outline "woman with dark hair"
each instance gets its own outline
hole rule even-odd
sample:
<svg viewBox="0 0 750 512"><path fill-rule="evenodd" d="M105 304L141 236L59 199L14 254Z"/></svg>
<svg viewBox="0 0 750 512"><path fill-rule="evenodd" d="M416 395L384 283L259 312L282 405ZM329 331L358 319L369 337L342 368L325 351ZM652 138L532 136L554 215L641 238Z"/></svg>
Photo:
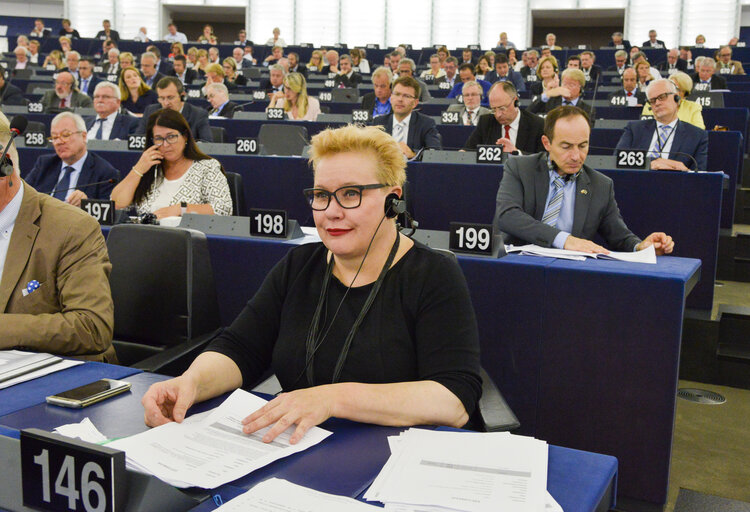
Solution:
<svg viewBox="0 0 750 512"><path fill-rule="evenodd" d="M200 151L196 144L187 121L179 112L169 109L162 109L151 114L148 121L146 135L149 146L128 174L112 191L111 198L119 209L134 205L140 214L153 213L159 218L182 215L186 213L232 215L232 201L228 184L222 167L219 162Z"/></svg>

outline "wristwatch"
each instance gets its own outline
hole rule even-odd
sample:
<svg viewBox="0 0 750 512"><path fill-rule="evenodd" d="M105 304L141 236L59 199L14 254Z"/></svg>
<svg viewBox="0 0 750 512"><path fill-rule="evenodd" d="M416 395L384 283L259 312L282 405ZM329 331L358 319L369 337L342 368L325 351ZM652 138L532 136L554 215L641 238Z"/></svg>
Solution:
<svg viewBox="0 0 750 512"><path fill-rule="evenodd" d="M181 211L181 216L184 216L187 212L187 202L183 201L180 203Z"/></svg>

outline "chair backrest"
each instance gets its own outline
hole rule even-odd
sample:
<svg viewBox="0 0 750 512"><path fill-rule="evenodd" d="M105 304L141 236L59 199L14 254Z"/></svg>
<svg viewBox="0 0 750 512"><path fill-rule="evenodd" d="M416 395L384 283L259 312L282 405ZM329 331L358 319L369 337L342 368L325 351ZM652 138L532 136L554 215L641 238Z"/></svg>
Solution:
<svg viewBox="0 0 750 512"><path fill-rule="evenodd" d="M306 127L292 124L271 123L261 125L258 139L261 146L262 153L267 155L290 156L298 156L302 154L304 148L309 142L309 137Z"/></svg>
<svg viewBox="0 0 750 512"><path fill-rule="evenodd" d="M147 225L122 224L112 228L107 238L107 244L112 267L110 281L115 309L114 338L118 340L150 346L173 346L216 329L220 323L217 297L206 236L199 231Z"/></svg>
<svg viewBox="0 0 750 512"><path fill-rule="evenodd" d="M245 199L242 176L238 173L230 172L225 172L228 183L233 204L233 216L245 216L246 214Z"/></svg>
<svg viewBox="0 0 750 512"><path fill-rule="evenodd" d="M210 126L212 137L214 143L225 143L227 139L227 132L226 128L217 126Z"/></svg>
<svg viewBox="0 0 750 512"><path fill-rule="evenodd" d="M17 69L13 70L13 74L14 78L21 79L25 79L25 80L29 79L33 76L34 72L35 71L31 68L27 68L23 69Z"/></svg>
<svg viewBox="0 0 750 512"><path fill-rule="evenodd" d="M49 136L49 132L45 123L37 121L29 121L27 125L26 132L40 132L45 134L45 138Z"/></svg>
<svg viewBox="0 0 750 512"><path fill-rule="evenodd" d="M359 91L355 88L341 88L331 90L332 94L331 101L333 102L350 103L359 103Z"/></svg>
<svg viewBox="0 0 750 512"><path fill-rule="evenodd" d="M260 78L261 76L261 70L258 68L245 68L247 69L243 69L243 73L248 79L252 80L256 80Z"/></svg>

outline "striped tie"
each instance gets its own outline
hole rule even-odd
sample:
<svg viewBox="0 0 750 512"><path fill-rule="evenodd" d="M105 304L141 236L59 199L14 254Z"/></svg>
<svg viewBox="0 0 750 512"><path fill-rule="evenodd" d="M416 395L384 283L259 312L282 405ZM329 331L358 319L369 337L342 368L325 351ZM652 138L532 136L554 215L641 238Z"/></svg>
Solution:
<svg viewBox="0 0 750 512"><path fill-rule="evenodd" d="M542 218L542 222L551 226L555 227L559 218L561 210L564 195L563 190L564 183L562 177L556 176L553 182L555 189L543 216Z"/></svg>
<svg viewBox="0 0 750 512"><path fill-rule="evenodd" d="M654 143L649 154L649 158L661 158L661 153L665 146L671 132L671 127L668 125L661 125L658 140L654 142Z"/></svg>
<svg viewBox="0 0 750 512"><path fill-rule="evenodd" d="M402 123L397 123L394 127L394 132L393 136L397 143L398 142L402 142L404 138L404 127Z"/></svg>

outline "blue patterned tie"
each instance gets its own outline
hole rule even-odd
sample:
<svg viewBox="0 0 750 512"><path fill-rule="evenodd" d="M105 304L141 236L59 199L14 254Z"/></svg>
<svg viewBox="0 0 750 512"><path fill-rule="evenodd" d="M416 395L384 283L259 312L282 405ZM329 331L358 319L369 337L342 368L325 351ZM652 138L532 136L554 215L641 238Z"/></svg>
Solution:
<svg viewBox="0 0 750 512"><path fill-rule="evenodd" d="M553 182L555 189L542 218L542 222L551 226L555 227L559 218L563 201L564 191L563 193L564 181L560 176L555 177Z"/></svg>
<svg viewBox="0 0 750 512"><path fill-rule="evenodd" d="M67 196L70 185L70 175L74 168L70 166L65 166L63 169L64 174L61 180L57 183L53 197L54 197L64 202Z"/></svg>
<svg viewBox="0 0 750 512"><path fill-rule="evenodd" d="M99 118L95 121L97 122L99 126L97 131L95 135L95 139L102 140L103 138L103 125L104 119Z"/></svg>
<svg viewBox="0 0 750 512"><path fill-rule="evenodd" d="M671 127L668 125L661 125L659 132L658 140L654 142L654 143L649 154L650 158L661 158L661 153L665 146L671 132Z"/></svg>

